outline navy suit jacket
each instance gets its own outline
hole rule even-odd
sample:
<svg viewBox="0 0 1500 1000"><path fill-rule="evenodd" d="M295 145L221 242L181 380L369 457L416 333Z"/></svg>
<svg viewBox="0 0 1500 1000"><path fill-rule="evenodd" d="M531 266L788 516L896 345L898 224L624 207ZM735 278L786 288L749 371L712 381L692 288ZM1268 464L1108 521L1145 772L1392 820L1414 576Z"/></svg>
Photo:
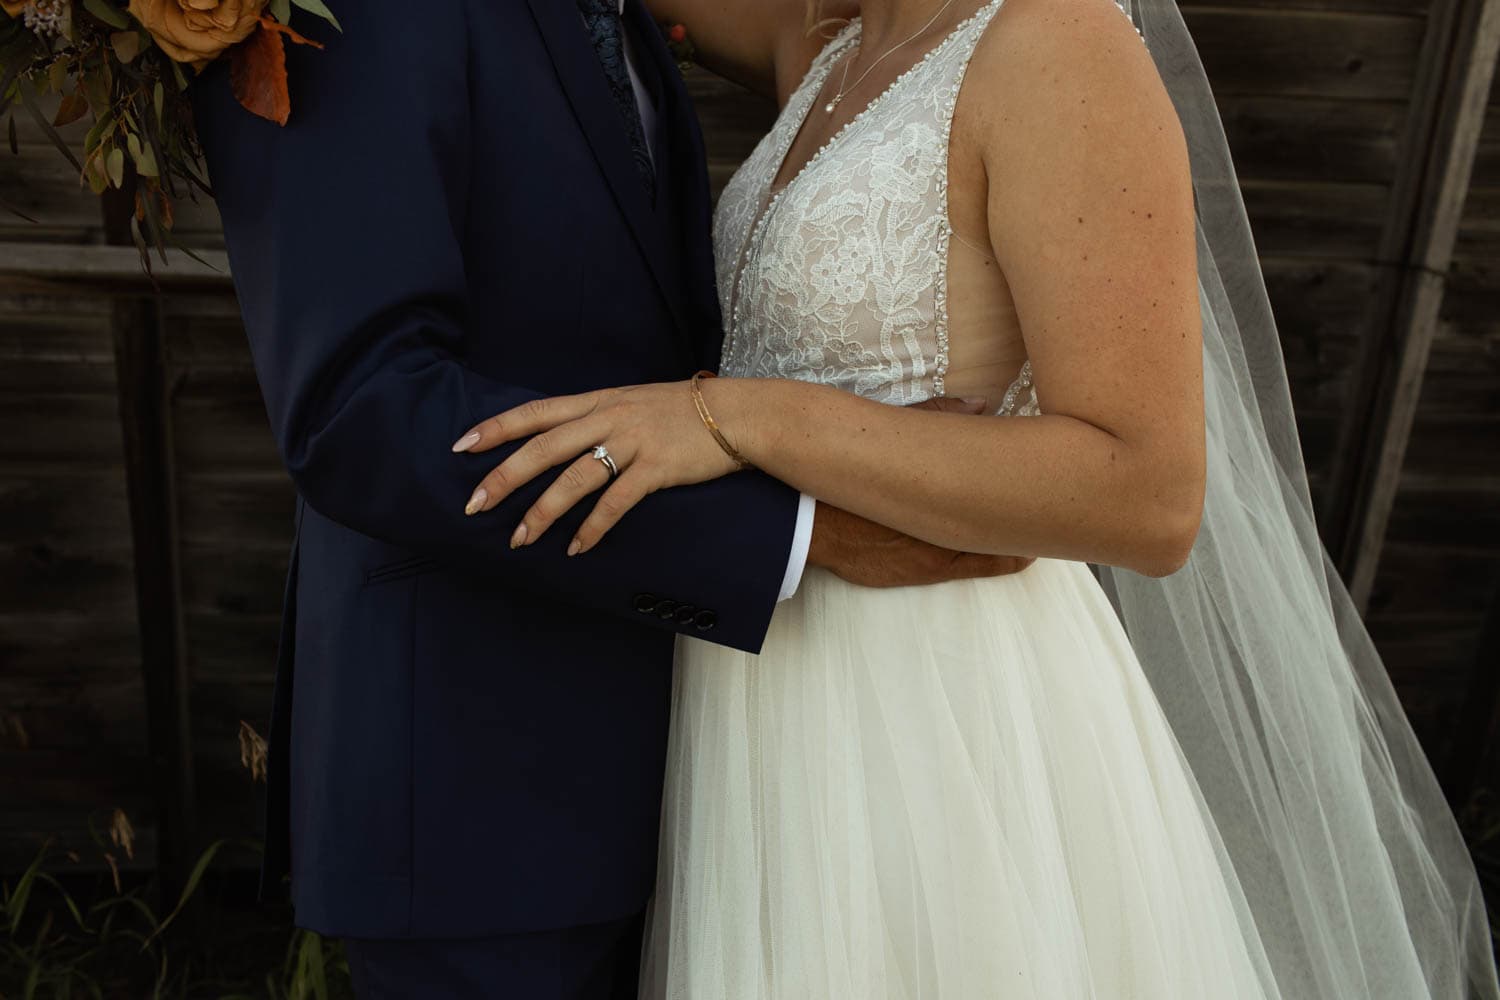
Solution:
<svg viewBox="0 0 1500 1000"><path fill-rule="evenodd" d="M659 187L654 202L634 169L625 128L572 0L365 0L341 10L344 32L313 31L325 50L288 47L294 117L285 129L256 118L234 104L225 67L212 67L194 86L197 116L269 421L300 498L272 725L266 875L273 886L288 872L299 924L331 935L459 938L606 921L641 909L653 886L675 633L754 651L761 646L785 572L798 505L796 492L754 471L649 497L593 552L570 560L563 551L590 502L532 546L512 552L507 537L551 475L481 517L463 516L468 493L505 454L453 455L449 445L474 423L533 397L671 379L717 365L721 333L708 240L709 194L701 137L678 72L638 0L627 13L660 108Z"/></svg>

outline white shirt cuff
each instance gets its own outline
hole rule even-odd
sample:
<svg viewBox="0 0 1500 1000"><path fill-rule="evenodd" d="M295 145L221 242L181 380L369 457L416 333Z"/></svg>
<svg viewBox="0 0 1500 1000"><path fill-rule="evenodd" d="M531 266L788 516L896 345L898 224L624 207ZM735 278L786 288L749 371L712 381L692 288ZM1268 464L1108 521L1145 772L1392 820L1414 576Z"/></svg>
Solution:
<svg viewBox="0 0 1500 1000"><path fill-rule="evenodd" d="M808 559L816 505L815 499L807 494L801 494L788 565L777 602L788 600L797 593Z"/></svg>

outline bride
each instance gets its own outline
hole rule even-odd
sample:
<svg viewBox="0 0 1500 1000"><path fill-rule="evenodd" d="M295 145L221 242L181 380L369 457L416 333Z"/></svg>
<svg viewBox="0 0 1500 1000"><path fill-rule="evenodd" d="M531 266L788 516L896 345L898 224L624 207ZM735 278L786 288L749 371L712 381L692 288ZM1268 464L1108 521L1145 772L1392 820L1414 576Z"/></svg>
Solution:
<svg viewBox="0 0 1500 1000"><path fill-rule="evenodd" d="M829 22L797 0L657 0L658 17L687 23L705 65L778 99L782 115L724 192L714 223L725 332L722 377L556 398L485 422L477 450L538 433L486 482L491 505L563 454L585 454L525 518L532 545L563 510L608 485L569 550L583 555L648 492L758 467L810 495L951 550L1039 557L1015 576L896 590L865 589L813 568L778 611L759 657L689 639L680 640L656 899L642 973L645 997L1142 999L1500 997L1475 872L1364 631L1316 541L1279 350L1217 112L1172 0L1146 0L1123 12L1108 0L864 0L858 17ZM941 395L989 398L992 417L906 408ZM603 443L619 477L586 452Z"/></svg>

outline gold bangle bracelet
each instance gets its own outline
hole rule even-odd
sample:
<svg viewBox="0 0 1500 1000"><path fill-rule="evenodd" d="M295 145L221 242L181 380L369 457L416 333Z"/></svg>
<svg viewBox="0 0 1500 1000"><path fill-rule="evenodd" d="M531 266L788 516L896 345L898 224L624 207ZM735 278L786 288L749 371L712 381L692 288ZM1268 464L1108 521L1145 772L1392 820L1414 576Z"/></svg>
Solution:
<svg viewBox="0 0 1500 1000"><path fill-rule="evenodd" d="M690 390L694 404L703 423L726 455L741 469L751 468L750 464L728 441L709 412L700 387L700 379L705 378L716 378L716 374L710 371L704 370L694 374L690 382Z"/></svg>

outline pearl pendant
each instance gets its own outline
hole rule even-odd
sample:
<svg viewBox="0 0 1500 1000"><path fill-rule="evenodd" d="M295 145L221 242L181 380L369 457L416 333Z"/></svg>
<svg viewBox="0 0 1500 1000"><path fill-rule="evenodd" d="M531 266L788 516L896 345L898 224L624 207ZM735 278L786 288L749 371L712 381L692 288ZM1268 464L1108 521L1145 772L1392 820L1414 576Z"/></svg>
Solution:
<svg viewBox="0 0 1500 1000"><path fill-rule="evenodd" d="M841 95L833 98L825 107L825 112L829 114L833 114L838 104L842 98Z"/></svg>

